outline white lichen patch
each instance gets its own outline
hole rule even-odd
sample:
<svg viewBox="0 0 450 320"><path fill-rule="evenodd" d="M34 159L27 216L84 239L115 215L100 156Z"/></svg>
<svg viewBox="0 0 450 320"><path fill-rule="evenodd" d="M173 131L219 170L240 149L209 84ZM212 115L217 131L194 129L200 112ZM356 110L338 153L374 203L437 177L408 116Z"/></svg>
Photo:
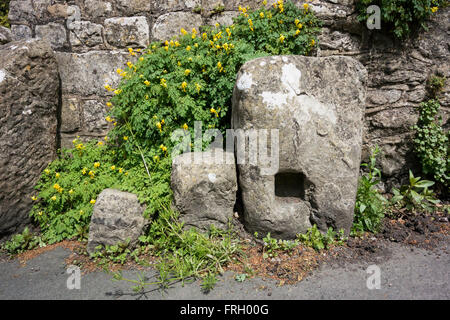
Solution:
<svg viewBox="0 0 450 320"><path fill-rule="evenodd" d="M304 122L308 122L311 118L312 114L316 115L323 119L327 119L330 123L336 124L337 119L334 108L330 105L323 104L313 97L306 95L297 96L297 100L296 104L300 105L303 116L301 117Z"/></svg>
<svg viewBox="0 0 450 320"><path fill-rule="evenodd" d="M253 82L252 75L248 73L243 73L239 78L237 82L237 88L242 91L249 90L254 83Z"/></svg>
<svg viewBox="0 0 450 320"><path fill-rule="evenodd" d="M6 72L4 70L0 70L0 83L3 82L3 81L6 77Z"/></svg>
<svg viewBox="0 0 450 320"><path fill-rule="evenodd" d="M291 64L287 64L283 65L282 70L282 74L281 79L282 83L286 89L291 90L293 90L298 96L301 92L300 88L300 84L301 76L302 76L301 72L294 64L290 63Z"/></svg>
<svg viewBox="0 0 450 320"><path fill-rule="evenodd" d="M291 95L280 92L271 92L265 91L260 94L260 95L263 99L263 103L266 104L267 107L272 108L279 108L287 104L287 100L290 96Z"/></svg>

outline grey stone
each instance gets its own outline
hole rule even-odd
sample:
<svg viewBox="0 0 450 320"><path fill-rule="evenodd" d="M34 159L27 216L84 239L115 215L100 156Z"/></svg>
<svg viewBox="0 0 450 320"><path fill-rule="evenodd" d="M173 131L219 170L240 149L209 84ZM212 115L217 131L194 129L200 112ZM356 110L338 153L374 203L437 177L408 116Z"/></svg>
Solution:
<svg viewBox="0 0 450 320"><path fill-rule="evenodd" d="M9 5L9 9L8 18L11 24L18 24L37 23L35 18L33 5L31 0L19 0L17 1L10 1Z"/></svg>
<svg viewBox="0 0 450 320"><path fill-rule="evenodd" d="M104 103L100 101L96 100L88 100L83 103L83 106L84 130L90 133L105 133L109 129L111 129L111 127L105 119L108 110Z"/></svg>
<svg viewBox="0 0 450 320"><path fill-rule="evenodd" d="M70 42L72 46L81 46L94 47L103 44L103 26L99 24L92 23L89 21L76 21L71 24L70 38Z"/></svg>
<svg viewBox="0 0 450 320"><path fill-rule="evenodd" d="M242 192L245 225L250 232L258 231L261 235L269 232L275 237L288 239L306 231L314 223L324 232L329 226L337 230L342 228L348 233L352 224L360 162L367 72L358 61L345 57L312 58L300 56L278 56L257 59L246 63L239 72L233 95L232 128L245 130L256 129L279 129L279 142L271 145L270 153L279 151L278 170L266 170L267 165L261 163L261 153L258 163L238 160L239 181Z"/></svg>
<svg viewBox="0 0 450 320"><path fill-rule="evenodd" d="M61 114L61 132L65 133L74 132L80 129L80 122L81 124L80 117L80 102L78 98L71 98L63 97L62 101Z"/></svg>
<svg viewBox="0 0 450 320"><path fill-rule="evenodd" d="M158 17L152 29L152 37L157 40L166 40L179 35L182 27L189 32L193 28L199 29L203 22L201 15L192 13L184 12L171 12Z"/></svg>
<svg viewBox="0 0 450 320"><path fill-rule="evenodd" d="M150 41L149 28L146 17L141 16L139 17L132 17L110 18L105 20L105 36L108 43L113 46L122 48L128 46L147 47Z"/></svg>
<svg viewBox="0 0 450 320"><path fill-rule="evenodd" d="M207 24L210 25L216 25L217 23L221 25L228 26L233 24L233 18L239 16L239 12L233 11L226 11L228 12L223 12L219 14L214 15L209 19L208 20Z"/></svg>
<svg viewBox="0 0 450 320"><path fill-rule="evenodd" d="M90 254L94 253L97 246L115 245L121 243L129 242L130 249L136 245L138 238L143 232L148 223L143 215L144 209L139 202L137 196L133 194L112 189L105 189L99 195L94 206L93 212L90 223L87 250Z"/></svg>
<svg viewBox="0 0 450 320"><path fill-rule="evenodd" d="M123 53L114 51L89 51L91 52L81 54L57 52L56 55L60 71L63 94L79 94L83 96L95 95L102 96L106 96L112 94L104 89L104 85L107 84L115 88L117 87L121 78L116 72L117 68L123 68L127 61L127 55Z"/></svg>
<svg viewBox="0 0 450 320"><path fill-rule="evenodd" d="M33 205L31 198L35 192L34 187L43 169L56 157L57 111L59 96L59 84L58 67L52 50L48 44L42 41L34 39L26 41L10 42L0 48L0 141L0 206L0 237L18 231L29 222L29 211Z"/></svg>
<svg viewBox="0 0 450 320"><path fill-rule="evenodd" d="M5 27L1 26L0 27L0 45L7 43L11 41L12 41L12 35L11 30Z"/></svg>
<svg viewBox="0 0 450 320"><path fill-rule="evenodd" d="M226 229L228 220L232 218L234 205L236 200L237 184L236 170L233 153L227 153L220 149L215 149L212 151L185 153L180 155L174 159L172 167L171 185L174 195L174 204L176 208L180 213L180 220L184 222L186 227L195 227L202 230L208 230L211 224L218 228ZM196 156L201 159L200 163L194 162Z"/></svg>
<svg viewBox="0 0 450 320"><path fill-rule="evenodd" d="M114 11L113 10L112 2L108 1L98 0L86 0L84 4L85 9L85 17L86 19L91 18L107 17L111 15ZM133 3L135 2L130 2Z"/></svg>
<svg viewBox="0 0 450 320"><path fill-rule="evenodd" d="M162 0L158 1L151 1L150 3L152 12L164 13L168 12L179 11L188 9L192 9L191 10L196 8L201 7L202 1L200 0Z"/></svg>
<svg viewBox="0 0 450 320"><path fill-rule="evenodd" d="M46 25L40 25L36 26L36 38L39 38L48 41L51 45L53 49L60 49L64 47L67 41L66 30L64 26L58 23L53 23L53 22Z"/></svg>
<svg viewBox="0 0 450 320"><path fill-rule="evenodd" d="M13 41L17 41L31 39L32 37L32 32L30 28L28 26L24 25L12 25L11 27L12 39Z"/></svg>
<svg viewBox="0 0 450 320"><path fill-rule="evenodd" d="M127 0L118 0L116 1L118 9L122 14L127 15L131 15L139 13L147 13L151 11L151 6L153 1L143 0L135 0L131 1Z"/></svg>

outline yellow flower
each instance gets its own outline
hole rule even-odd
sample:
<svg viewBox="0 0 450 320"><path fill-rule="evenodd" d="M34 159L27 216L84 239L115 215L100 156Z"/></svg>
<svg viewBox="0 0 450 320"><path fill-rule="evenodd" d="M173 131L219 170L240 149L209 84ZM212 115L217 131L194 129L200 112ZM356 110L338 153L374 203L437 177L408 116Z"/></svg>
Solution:
<svg viewBox="0 0 450 320"><path fill-rule="evenodd" d="M116 166L115 168L115 165L114 165L110 167L111 170L115 170Z"/></svg>
<svg viewBox="0 0 450 320"><path fill-rule="evenodd" d="M90 201L91 204L95 204L96 202L97 201L93 199L91 200Z"/></svg>
<svg viewBox="0 0 450 320"><path fill-rule="evenodd" d="M108 116L104 119L108 122L112 122L113 121L111 117L109 116Z"/></svg>
<svg viewBox="0 0 450 320"><path fill-rule="evenodd" d="M192 50L191 49L191 46L187 46L186 49L188 51Z"/></svg>
<svg viewBox="0 0 450 320"><path fill-rule="evenodd" d="M108 102L106 103L107 107L111 108L112 107L112 103L110 102Z"/></svg>
<svg viewBox="0 0 450 320"><path fill-rule="evenodd" d="M180 28L182 29L180 30L183 35L186 35L187 33L187 32L184 28Z"/></svg>
<svg viewBox="0 0 450 320"><path fill-rule="evenodd" d="M101 141L99 141L98 144L100 146L102 146L104 143Z"/></svg>
<svg viewBox="0 0 450 320"><path fill-rule="evenodd" d="M91 170L90 169L89 173L88 173L91 178L93 178L95 176L95 172Z"/></svg>
<svg viewBox="0 0 450 320"><path fill-rule="evenodd" d="M85 175L87 172L87 168L83 168L82 170L82 174Z"/></svg>
<svg viewBox="0 0 450 320"><path fill-rule="evenodd" d="M83 150L84 147L83 144L82 145L81 143L77 145L76 148L78 150Z"/></svg>
<svg viewBox="0 0 450 320"><path fill-rule="evenodd" d="M197 83L195 85L196 87L196 89L199 93L201 89L201 86Z"/></svg>
<svg viewBox="0 0 450 320"><path fill-rule="evenodd" d="M118 95L123 91L120 89L118 90L114 90L114 94Z"/></svg>
<svg viewBox="0 0 450 320"><path fill-rule="evenodd" d="M81 214L79 215L81 215L85 214L84 213L83 209L82 211L81 209L79 213Z"/></svg>
<svg viewBox="0 0 450 320"><path fill-rule="evenodd" d="M70 195L74 193L75 192L71 189L70 188L69 193Z"/></svg>
<svg viewBox="0 0 450 320"><path fill-rule="evenodd" d="M260 15L261 18L264 18L264 12L261 12Z"/></svg>
<svg viewBox="0 0 450 320"><path fill-rule="evenodd" d="M38 213L39 216L42 216L43 214L42 210L41 212L40 210Z"/></svg>
<svg viewBox="0 0 450 320"><path fill-rule="evenodd" d="M44 171L47 175L50 174L50 170L49 169L45 169Z"/></svg>
<svg viewBox="0 0 450 320"><path fill-rule="evenodd" d="M106 142L108 140L108 136L105 136L104 139Z"/></svg>
<svg viewBox="0 0 450 320"><path fill-rule="evenodd" d="M59 172L58 174L57 172L55 175L56 178L59 178L60 176Z"/></svg>
<svg viewBox="0 0 450 320"><path fill-rule="evenodd" d="M311 46L314 46L315 45L315 41L313 38L311 41Z"/></svg>
<svg viewBox="0 0 450 320"><path fill-rule="evenodd" d="M95 169L96 168L100 167L100 162L95 162L94 165Z"/></svg>
<svg viewBox="0 0 450 320"><path fill-rule="evenodd" d="M163 152L166 152L167 151L167 147L166 147L162 144L161 143L160 148Z"/></svg>
<svg viewBox="0 0 450 320"><path fill-rule="evenodd" d="M263 3L263 5L267 5L267 0L264 0Z"/></svg>
<svg viewBox="0 0 450 320"><path fill-rule="evenodd" d="M434 12L438 11L438 7L432 7L431 9L432 13L436 13Z"/></svg>
<svg viewBox="0 0 450 320"><path fill-rule="evenodd" d="M34 202L35 200L36 202L37 198L36 196L32 196L31 198Z"/></svg>
<svg viewBox="0 0 450 320"><path fill-rule="evenodd" d="M190 69L186 69L185 72L185 76L188 76L191 72L191 70Z"/></svg>
<svg viewBox="0 0 450 320"><path fill-rule="evenodd" d="M203 33L202 35L202 39L205 40L207 39L207 33Z"/></svg>
<svg viewBox="0 0 450 320"><path fill-rule="evenodd" d="M223 67L220 61L217 63L217 67L219 70L219 72L222 72L223 71Z"/></svg>
<svg viewBox="0 0 450 320"><path fill-rule="evenodd" d="M181 44L177 41L174 43L176 47L179 47L180 45Z"/></svg>
<svg viewBox="0 0 450 320"><path fill-rule="evenodd" d="M185 82L184 81L181 85L182 88L185 93L186 91L187 83Z"/></svg>
<svg viewBox="0 0 450 320"><path fill-rule="evenodd" d="M123 138L126 142L128 140L128 136L124 136Z"/></svg>
<svg viewBox="0 0 450 320"><path fill-rule="evenodd" d="M123 71L123 70L119 68L115 71L120 75Z"/></svg>
<svg viewBox="0 0 450 320"><path fill-rule="evenodd" d="M159 159L159 155L158 157L157 155L153 157L154 161L158 161Z"/></svg>
<svg viewBox="0 0 450 320"><path fill-rule="evenodd" d="M123 168L119 168L119 173L123 173Z"/></svg>
<svg viewBox="0 0 450 320"><path fill-rule="evenodd" d="M144 83L146 86L150 86L150 82L147 80L145 80Z"/></svg>
<svg viewBox="0 0 450 320"><path fill-rule="evenodd" d="M141 57L139 59L141 62L145 60L143 59L145 58Z"/></svg>
<svg viewBox="0 0 450 320"><path fill-rule="evenodd" d="M160 83L162 87L163 86L165 88L167 88L167 81L165 79L161 79Z"/></svg>
<svg viewBox="0 0 450 320"><path fill-rule="evenodd" d="M127 65L130 69L131 68L133 67L133 64L129 61L128 60Z"/></svg>
<svg viewBox="0 0 450 320"><path fill-rule="evenodd" d="M51 197L52 202L53 201L56 201L57 197L55 196Z"/></svg>
<svg viewBox="0 0 450 320"><path fill-rule="evenodd" d="M283 43L285 39L285 36L282 34L281 34L279 39L281 43Z"/></svg>
<svg viewBox="0 0 450 320"><path fill-rule="evenodd" d="M185 123L183 126L184 131L185 130L188 130L188 125Z"/></svg>
<svg viewBox="0 0 450 320"><path fill-rule="evenodd" d="M162 126L160 122L157 122L156 125L157 128L161 131Z"/></svg>
<svg viewBox="0 0 450 320"><path fill-rule="evenodd" d="M56 190L60 189L61 187L60 188L59 184L54 184L53 188Z"/></svg>
<svg viewBox="0 0 450 320"><path fill-rule="evenodd" d="M297 35L300 34L300 30L298 28L295 34Z"/></svg>
<svg viewBox="0 0 450 320"><path fill-rule="evenodd" d="M165 124L165 120L163 118L161 121L162 126L163 125Z"/></svg>
<svg viewBox="0 0 450 320"><path fill-rule="evenodd" d="M309 5L306 3L304 3L303 6L305 10L308 10Z"/></svg>

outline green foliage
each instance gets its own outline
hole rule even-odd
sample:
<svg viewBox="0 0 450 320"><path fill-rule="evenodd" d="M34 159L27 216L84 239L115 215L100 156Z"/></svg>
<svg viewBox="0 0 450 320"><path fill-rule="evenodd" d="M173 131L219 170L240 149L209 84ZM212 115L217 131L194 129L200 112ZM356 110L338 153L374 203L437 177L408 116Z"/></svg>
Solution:
<svg viewBox="0 0 450 320"><path fill-rule="evenodd" d="M358 19L365 23L369 17L367 13L367 8L371 5L376 5L380 7L381 11L381 16L382 30L388 30L398 38L403 39L409 36L414 31L421 28L427 30L426 21L441 8L448 5L448 0L359 0L357 3L357 9L359 13Z"/></svg>
<svg viewBox="0 0 450 320"><path fill-rule="evenodd" d="M118 90L105 86L109 90L114 90L116 94L111 101L112 105L110 120L118 123L110 135L120 146L120 153L128 156L138 154L134 145L139 145L147 161L151 162L155 159L160 159L172 153L174 146L180 141L171 141L171 135L176 129L184 130L193 136L194 121L202 121L203 131L214 128L224 133L229 124L231 101L237 71L247 61L254 58L274 54L309 54L316 47L319 22L311 11L297 8L289 1L283 8L260 9L253 12L242 12L231 27L204 27L203 33L194 29L189 33L183 30L181 36L163 44L154 42L141 54L131 49L129 54L139 59L135 64L129 62L126 70L117 70L124 78ZM126 142L122 139L126 136L130 137Z"/></svg>
<svg viewBox="0 0 450 320"><path fill-rule="evenodd" d="M264 243L263 254L263 258L266 259L270 257L274 257L276 256L281 252L285 252L290 253L293 249L299 245L299 242L296 240L292 241L288 240L275 239L271 237L270 233L268 233L263 239Z"/></svg>
<svg viewBox="0 0 450 320"><path fill-rule="evenodd" d="M0 0L0 26L3 26L9 28L10 26L8 18L9 6L9 0Z"/></svg>
<svg viewBox="0 0 450 320"><path fill-rule="evenodd" d="M363 174L359 179L356 202L355 209L355 215L352 230L352 234L356 234L367 231L376 233L378 232L386 209L387 201L376 188L376 186L381 180L381 172L376 166L376 158L380 152L378 145L371 150L371 153L369 163L362 163L361 166L367 168L367 173Z"/></svg>
<svg viewBox="0 0 450 320"><path fill-rule="evenodd" d="M93 207L99 193L106 188L114 188L135 193L140 201L148 204L145 214L149 215L155 212L155 201L170 197L171 193L169 185L170 177L169 171L170 163L168 159L153 164L150 168L155 173L150 178L146 173L142 163L118 159L115 147L106 145L102 142L92 141L86 144L81 143L77 138L74 142L75 149L63 149L58 159L54 161L44 170L36 187L38 194L32 198L36 202L30 214L40 224L43 240L48 244L75 237L86 238Z"/></svg>
<svg viewBox="0 0 450 320"><path fill-rule="evenodd" d="M403 185L400 190L395 188L392 190L394 195L391 201L394 205L410 210L418 209L422 209L428 211L432 211L434 205L440 202L440 201L436 199L434 193L428 188L434 185L434 181L422 180L421 181L421 177L415 177L410 169L409 174L409 185Z"/></svg>
<svg viewBox="0 0 450 320"><path fill-rule="evenodd" d="M418 157L422 167L422 172L447 187L450 187L450 154L448 146L449 142L449 133L445 133L442 127L442 118L437 116L440 108L440 103L436 100L431 100L421 104L419 112L419 118L417 124L412 128L415 130L414 145L414 150Z"/></svg>
<svg viewBox="0 0 450 320"><path fill-rule="evenodd" d="M330 227L324 235L318 230L317 225L313 225L313 227L309 228L306 234L298 234L298 240L308 246L313 248L318 251L325 249L329 249L330 245L341 245L347 240L342 229L336 232Z"/></svg>
<svg viewBox="0 0 450 320"><path fill-rule="evenodd" d="M446 79L447 78L436 75L434 75L430 77L427 82L427 90L433 98L436 97L439 92L444 88L446 80Z"/></svg>
<svg viewBox="0 0 450 320"><path fill-rule="evenodd" d="M39 246L43 247L45 245L40 237L31 233L27 226L22 233L14 235L10 240L5 242L2 246L2 249L6 251L10 254L17 254L29 250L33 249Z"/></svg>

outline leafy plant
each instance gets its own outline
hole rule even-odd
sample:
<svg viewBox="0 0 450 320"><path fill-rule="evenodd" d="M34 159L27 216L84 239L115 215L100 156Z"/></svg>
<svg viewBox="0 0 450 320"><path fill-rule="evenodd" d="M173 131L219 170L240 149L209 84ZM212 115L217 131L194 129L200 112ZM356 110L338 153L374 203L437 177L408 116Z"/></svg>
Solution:
<svg viewBox="0 0 450 320"><path fill-rule="evenodd" d="M445 133L442 127L442 118L438 114L440 108L440 104L438 100L430 100L421 104L419 112L419 118L417 123L413 128L415 131L415 136L413 141L414 145L414 150L421 164L423 173L432 177L436 181L442 183L445 187L450 187L450 154L448 146L449 142L449 133Z"/></svg>
<svg viewBox="0 0 450 320"><path fill-rule="evenodd" d="M324 249L328 249L332 244L338 245L342 245L346 239L344 234L344 230L339 230L339 232L336 232L330 227L324 235L318 230L317 225L313 225L313 227L309 228L306 234L300 234L297 236L299 241L310 247L314 248L314 249L319 251Z"/></svg>
<svg viewBox="0 0 450 320"><path fill-rule="evenodd" d="M263 258L266 259L270 257L274 257L276 256L281 252L291 252L295 247L299 245L299 243L297 240L291 241L293 240L286 240L276 239L272 238L270 232L263 239L264 243L263 252Z"/></svg>
<svg viewBox="0 0 450 320"><path fill-rule="evenodd" d="M427 30L426 21L441 8L448 5L448 0L360 0L356 3L359 14L358 18L360 21L365 23L369 17L367 13L367 8L372 5L377 5L381 10L381 17L382 29L387 30L395 35L398 39L403 39L409 36L414 31L421 28Z"/></svg>
<svg viewBox="0 0 450 320"><path fill-rule="evenodd" d="M393 188L393 193L394 195L391 201L393 204L401 207L404 207L409 210L419 209L423 209L430 212L433 208L433 206L431 206L440 202L439 200L435 198L435 194L428 188L434 185L434 181L422 180L421 181L421 177L415 177L410 169L409 174L409 185L404 185L399 189Z"/></svg>
<svg viewBox="0 0 450 320"><path fill-rule="evenodd" d="M0 0L0 26L3 26L9 28L10 26L10 24L8 18L9 8L9 4L10 0Z"/></svg>
<svg viewBox="0 0 450 320"><path fill-rule="evenodd" d="M355 208L355 215L351 233L354 234L360 233L365 231L374 232L374 233L378 232L384 215L387 204L387 201L379 192L376 187L381 180L381 171L376 166L376 158L381 151L377 145L371 151L369 162L361 164L361 166L367 168L367 172L361 176L359 180Z"/></svg>
<svg viewBox="0 0 450 320"><path fill-rule="evenodd" d="M439 92L443 89L445 85L446 80L447 79L443 76L434 75L430 77L427 82L427 90L432 97L435 98Z"/></svg>
<svg viewBox="0 0 450 320"><path fill-rule="evenodd" d="M38 246L42 247L46 245L45 244L40 237L35 235L31 233L28 227L26 227L21 234L17 234L13 236L10 240L5 242L2 246L2 249L6 250L9 254L17 254L29 250L36 248Z"/></svg>

